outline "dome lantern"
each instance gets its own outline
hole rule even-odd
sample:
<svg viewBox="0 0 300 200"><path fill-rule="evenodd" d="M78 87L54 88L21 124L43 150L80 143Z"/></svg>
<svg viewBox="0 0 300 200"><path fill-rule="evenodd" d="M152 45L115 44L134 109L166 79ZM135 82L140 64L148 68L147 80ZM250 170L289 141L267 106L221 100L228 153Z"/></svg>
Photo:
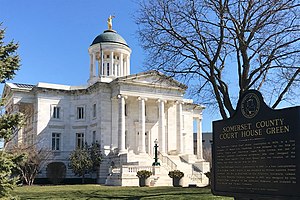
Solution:
<svg viewBox="0 0 300 200"><path fill-rule="evenodd" d="M89 48L90 62L90 77L88 81L90 85L98 81L103 82L110 82L114 79L118 77L130 75L130 58L131 50L128 45L124 38L118 34L115 30L112 30L112 19L115 16L110 16L107 21L108 26L108 30L106 30L95 38Z"/></svg>

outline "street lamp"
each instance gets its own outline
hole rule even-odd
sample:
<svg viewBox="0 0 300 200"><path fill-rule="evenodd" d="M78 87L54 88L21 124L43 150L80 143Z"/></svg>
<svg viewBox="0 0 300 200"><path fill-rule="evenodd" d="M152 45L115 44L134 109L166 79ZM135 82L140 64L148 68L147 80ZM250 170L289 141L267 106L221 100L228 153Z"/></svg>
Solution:
<svg viewBox="0 0 300 200"><path fill-rule="evenodd" d="M160 163L158 161L158 141L157 138L154 142L155 146L154 144L155 157L154 160L155 160L152 165L153 166L160 166Z"/></svg>

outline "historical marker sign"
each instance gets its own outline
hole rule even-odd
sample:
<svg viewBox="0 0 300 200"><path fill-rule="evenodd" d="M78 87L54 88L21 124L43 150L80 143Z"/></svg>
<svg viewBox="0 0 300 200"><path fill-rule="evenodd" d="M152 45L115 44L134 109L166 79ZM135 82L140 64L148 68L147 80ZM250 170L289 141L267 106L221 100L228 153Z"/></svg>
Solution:
<svg viewBox="0 0 300 200"><path fill-rule="evenodd" d="M264 102L260 93L254 90L249 90L239 101L236 113L232 118L213 122L213 159L212 182L212 193L218 195L231 196L243 198L259 198L263 197L276 199L300 199L300 179L299 175L300 169L300 107L294 107L278 110L274 110L268 107Z"/></svg>

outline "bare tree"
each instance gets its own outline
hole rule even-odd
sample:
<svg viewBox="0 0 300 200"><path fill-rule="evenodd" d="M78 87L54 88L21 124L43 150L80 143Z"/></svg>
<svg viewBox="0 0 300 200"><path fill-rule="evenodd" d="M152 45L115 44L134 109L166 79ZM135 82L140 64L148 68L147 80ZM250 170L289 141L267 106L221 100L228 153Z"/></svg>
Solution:
<svg viewBox="0 0 300 200"><path fill-rule="evenodd" d="M276 108L281 101L287 100L297 91L293 88L298 86L300 68L299 63L300 50L299 45L300 34L299 17L299 0L174 0L145 0L140 3L139 11L136 17L136 21L139 26L138 34L143 47L148 54L147 64L152 68L184 81L190 85L190 92L207 104L216 104L224 120L234 114L236 101L247 89L256 89L262 92L272 108Z"/></svg>
<svg viewBox="0 0 300 200"><path fill-rule="evenodd" d="M18 163L18 170L20 171L21 175L21 176L25 181L27 185L33 185L34 181L36 177L43 165L49 158L51 154L51 152L45 149L41 148L37 148L37 145L18 145L13 148L13 152L20 155L20 154L24 154L25 155L25 159L21 162Z"/></svg>
<svg viewBox="0 0 300 200"><path fill-rule="evenodd" d="M212 166L212 149L210 148L204 148L203 151L203 156L204 160L210 163L210 166Z"/></svg>
<svg viewBox="0 0 300 200"><path fill-rule="evenodd" d="M37 175L40 171L43 166L49 159L52 153L52 152L47 149L41 147L41 141L36 138L34 133L32 130L32 123L31 119L33 115L33 110L32 105L26 104L21 104L17 107L20 112L16 116L20 115L22 120L18 120L21 124L16 128L13 129L14 132L11 135L11 141L7 145L10 152L16 155L22 155L24 158L17 163L17 172L20 176L26 183L28 185L32 185ZM22 133L22 136L20 137L19 133ZM7 115L10 116L15 116L13 115Z"/></svg>

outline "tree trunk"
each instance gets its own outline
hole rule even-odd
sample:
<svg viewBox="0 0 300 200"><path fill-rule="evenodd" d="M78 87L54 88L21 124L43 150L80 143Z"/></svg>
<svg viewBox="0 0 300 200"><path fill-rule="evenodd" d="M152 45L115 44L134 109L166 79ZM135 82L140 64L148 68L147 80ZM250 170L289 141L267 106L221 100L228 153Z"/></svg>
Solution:
<svg viewBox="0 0 300 200"><path fill-rule="evenodd" d="M85 173L83 173L82 178L82 184L86 183L85 182Z"/></svg>

